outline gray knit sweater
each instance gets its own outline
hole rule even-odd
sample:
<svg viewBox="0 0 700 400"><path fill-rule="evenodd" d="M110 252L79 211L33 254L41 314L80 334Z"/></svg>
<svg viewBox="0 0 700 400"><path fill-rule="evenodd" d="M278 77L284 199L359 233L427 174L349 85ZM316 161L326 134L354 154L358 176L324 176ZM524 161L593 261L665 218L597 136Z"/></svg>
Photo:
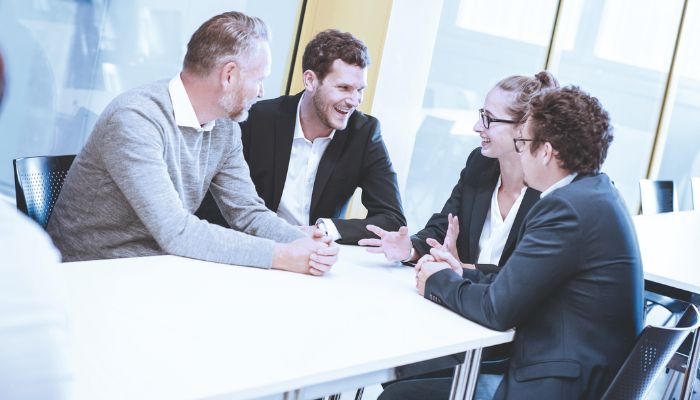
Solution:
<svg viewBox="0 0 700 400"><path fill-rule="evenodd" d="M103 112L85 146L72 165L50 219L47 230L66 261L170 254L223 263L270 268L274 242L288 242L304 236L298 229L288 224L266 208L263 201L258 197L243 156L239 125L227 119L219 119L211 132L199 132L195 129L177 126L166 80L123 93L112 101ZM199 219L193 214L210 188L231 228L226 229Z"/></svg>

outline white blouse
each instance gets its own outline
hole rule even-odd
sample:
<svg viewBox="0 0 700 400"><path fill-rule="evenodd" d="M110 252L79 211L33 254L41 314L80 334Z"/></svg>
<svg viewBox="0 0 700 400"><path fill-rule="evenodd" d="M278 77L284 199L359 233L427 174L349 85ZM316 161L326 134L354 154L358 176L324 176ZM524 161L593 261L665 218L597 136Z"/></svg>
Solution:
<svg viewBox="0 0 700 400"><path fill-rule="evenodd" d="M508 237L512 228L514 220L517 214L527 187L523 187L520 194L504 219L500 216L502 215L499 207L497 194L501 184L500 176L492 195L490 208L482 230L479 242L479 256L477 262L479 264L489 264L498 265L501 257Z"/></svg>

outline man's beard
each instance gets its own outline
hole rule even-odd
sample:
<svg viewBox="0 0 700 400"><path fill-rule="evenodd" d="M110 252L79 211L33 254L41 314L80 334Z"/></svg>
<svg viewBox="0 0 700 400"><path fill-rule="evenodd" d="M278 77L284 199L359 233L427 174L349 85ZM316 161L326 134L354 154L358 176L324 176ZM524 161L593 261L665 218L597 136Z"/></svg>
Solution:
<svg viewBox="0 0 700 400"><path fill-rule="evenodd" d="M329 119L325 112L323 103L322 96L318 94L314 94L312 98L312 102L314 106L315 112L319 119L327 128L331 129L344 130L347 124L347 117L344 123L340 126L336 127ZM331 108L334 112L334 108L332 105Z"/></svg>
<svg viewBox="0 0 700 400"><path fill-rule="evenodd" d="M240 107L241 109L234 114L235 105L242 103L238 97L234 92L230 92L223 95L219 100L219 106L223 108L227 113L229 118L236 122L242 122L248 119L248 111L244 107Z"/></svg>

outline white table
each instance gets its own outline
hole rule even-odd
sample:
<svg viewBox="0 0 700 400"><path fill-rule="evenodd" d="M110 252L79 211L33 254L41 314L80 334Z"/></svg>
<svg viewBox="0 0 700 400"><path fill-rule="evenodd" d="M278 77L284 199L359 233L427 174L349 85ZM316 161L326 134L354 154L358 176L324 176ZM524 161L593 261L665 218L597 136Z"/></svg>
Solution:
<svg viewBox="0 0 700 400"><path fill-rule="evenodd" d="M318 397L392 379L393 367L473 349L463 369L470 366L469 377L475 378L480 355L480 348L511 341L514 332L496 332L469 321L417 295L413 269L385 261L382 255L367 254L362 248L343 246L338 264L323 278L290 273L224 265L171 256L151 257L68 263L62 265L74 354L76 399L241 399L265 397L286 399Z"/></svg>
<svg viewBox="0 0 700 400"><path fill-rule="evenodd" d="M640 246L644 270L645 279L693 293L700 293L700 211L685 211L680 212L633 216L635 226Z"/></svg>
<svg viewBox="0 0 700 400"><path fill-rule="evenodd" d="M700 296L700 211L677 212L634 216L633 219L639 242L643 265L645 279L654 282L691 293ZM700 334L696 332L692 351L690 356L688 371L696 371L700 360ZM687 373L681 395L681 399L690 399L692 392L694 380L694 374Z"/></svg>

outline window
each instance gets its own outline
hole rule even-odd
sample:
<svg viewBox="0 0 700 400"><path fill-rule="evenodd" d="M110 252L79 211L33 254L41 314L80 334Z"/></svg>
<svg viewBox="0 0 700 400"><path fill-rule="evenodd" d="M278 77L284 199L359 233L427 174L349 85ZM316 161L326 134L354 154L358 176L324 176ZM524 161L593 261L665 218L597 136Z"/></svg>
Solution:
<svg viewBox="0 0 700 400"><path fill-rule="evenodd" d="M674 180L678 192L679 206L681 210L692 210L690 177L700 177L700 55L697 50L700 45L700 4L696 1L689 2L683 29L682 38L676 60L675 77L672 87L670 99L666 107L666 112L669 117L668 129L660 149L661 161L658 175L653 179Z"/></svg>
<svg viewBox="0 0 700 400"><path fill-rule="evenodd" d="M621 192L631 212L636 214L639 206L639 193L638 180L646 176L657 125L683 4L683 0L622 0L610 1L575 0L564 2L557 35L568 39L561 42L556 38L550 70L556 75L562 84L575 84L599 98L609 112L614 128L614 139L603 168Z"/></svg>
<svg viewBox="0 0 700 400"><path fill-rule="evenodd" d="M25 156L78 153L104 107L118 94L131 88L160 79L170 79L180 70L188 40L199 25L214 15L234 9L260 17L268 23L272 32L272 74L265 83L266 97L275 97L282 93L297 24L296 17L300 0L261 0L222 2L213 0L135 1L49 1L29 2L10 0L0 2L0 45L7 63L8 91L0 117L0 192L12 195L14 188L11 159Z"/></svg>
<svg viewBox="0 0 700 400"><path fill-rule="evenodd" d="M514 74L533 74L543 69L557 6L557 0L540 0L523 3L515 0L505 0L489 2L470 0L445 0L443 7L432 56L432 62L424 95L421 119L416 135L403 198L410 230L414 232L423 227L432 213L440 211L456 182L470 152L480 144L480 137L471 129L479 117L478 111L488 91L501 79Z"/></svg>

